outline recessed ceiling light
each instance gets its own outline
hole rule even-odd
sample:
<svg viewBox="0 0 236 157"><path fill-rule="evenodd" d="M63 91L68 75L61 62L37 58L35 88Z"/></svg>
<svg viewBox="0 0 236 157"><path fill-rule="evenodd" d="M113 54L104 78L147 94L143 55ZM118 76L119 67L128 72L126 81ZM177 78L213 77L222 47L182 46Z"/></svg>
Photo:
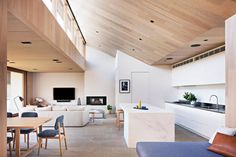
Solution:
<svg viewBox="0 0 236 157"><path fill-rule="evenodd" d="M204 41L208 41L208 39L204 39Z"/></svg>
<svg viewBox="0 0 236 157"><path fill-rule="evenodd" d="M192 44L191 47L197 47L201 46L201 44Z"/></svg>
<svg viewBox="0 0 236 157"><path fill-rule="evenodd" d="M168 57L168 58L165 59L167 60L173 60L173 58L172 57Z"/></svg>
<svg viewBox="0 0 236 157"><path fill-rule="evenodd" d="M154 23L155 21L154 20L150 20L150 23Z"/></svg>
<svg viewBox="0 0 236 157"><path fill-rule="evenodd" d="M142 39L143 38L139 38L140 42Z"/></svg>
<svg viewBox="0 0 236 157"><path fill-rule="evenodd" d="M27 45L32 44L32 42L28 41L23 41L20 43Z"/></svg>
<svg viewBox="0 0 236 157"><path fill-rule="evenodd" d="M56 62L60 60L58 59L52 59L52 61Z"/></svg>
<svg viewBox="0 0 236 157"><path fill-rule="evenodd" d="M9 61L9 63L14 64L16 62L12 61Z"/></svg>
<svg viewBox="0 0 236 157"><path fill-rule="evenodd" d="M96 31L96 33L99 33L99 31Z"/></svg>

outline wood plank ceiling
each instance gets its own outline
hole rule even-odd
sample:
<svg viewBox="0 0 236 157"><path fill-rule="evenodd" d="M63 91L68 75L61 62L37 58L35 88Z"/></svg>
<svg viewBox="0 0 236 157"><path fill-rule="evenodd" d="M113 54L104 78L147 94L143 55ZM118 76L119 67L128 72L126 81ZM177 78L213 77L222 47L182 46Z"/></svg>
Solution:
<svg viewBox="0 0 236 157"><path fill-rule="evenodd" d="M154 65L157 64L172 64L220 45L224 44L224 21L229 17L236 13L236 2L232 0L118 0L68 0L84 35L88 45L94 47L111 55L114 57L118 49L148 64ZM192 44L202 44L198 47L191 47Z"/></svg>
<svg viewBox="0 0 236 157"><path fill-rule="evenodd" d="M16 68L31 72L81 72L83 71L77 64L73 62L65 56L60 53L54 48L49 45L46 41L41 38L24 24L14 16L10 13L8 13L8 46L7 44L8 52L7 57L8 61L7 65L10 67ZM29 41L33 44L21 44L25 41ZM53 59L57 59L59 61L53 61Z"/></svg>

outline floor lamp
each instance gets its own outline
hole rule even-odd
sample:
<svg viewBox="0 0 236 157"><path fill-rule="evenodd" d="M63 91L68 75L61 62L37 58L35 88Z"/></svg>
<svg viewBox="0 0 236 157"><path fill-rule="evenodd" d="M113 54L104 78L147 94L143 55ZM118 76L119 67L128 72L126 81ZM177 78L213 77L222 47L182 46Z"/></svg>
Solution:
<svg viewBox="0 0 236 157"><path fill-rule="evenodd" d="M25 101L24 100L24 98L20 96L16 96L14 99L14 102L18 111L19 111L19 108L16 102L16 100L18 97L21 102Z"/></svg>

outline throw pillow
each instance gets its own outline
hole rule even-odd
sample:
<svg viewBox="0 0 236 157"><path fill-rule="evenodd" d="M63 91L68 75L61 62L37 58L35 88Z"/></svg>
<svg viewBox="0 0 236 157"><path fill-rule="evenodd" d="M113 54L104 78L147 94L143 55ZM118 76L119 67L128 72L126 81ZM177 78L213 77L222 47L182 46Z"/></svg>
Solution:
<svg viewBox="0 0 236 157"><path fill-rule="evenodd" d="M217 133L214 140L212 145L208 147L208 151L209 150L218 154L222 155L226 157L236 157L236 138L235 136L231 136L220 133Z"/></svg>
<svg viewBox="0 0 236 157"><path fill-rule="evenodd" d="M217 130L210 139L209 142L211 144L212 144L215 137L218 132L224 134L228 135L233 136L236 134L236 128L221 128Z"/></svg>

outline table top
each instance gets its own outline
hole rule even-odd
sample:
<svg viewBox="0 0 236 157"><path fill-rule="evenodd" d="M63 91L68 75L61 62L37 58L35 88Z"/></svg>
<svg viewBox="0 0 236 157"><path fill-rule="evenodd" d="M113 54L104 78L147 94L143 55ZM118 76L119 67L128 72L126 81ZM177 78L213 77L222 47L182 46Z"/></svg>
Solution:
<svg viewBox="0 0 236 157"><path fill-rule="evenodd" d="M33 117L35 118L29 117L31 118L27 117L23 117L25 118L19 117L15 117L13 118L7 118L7 126L8 130L10 128L36 128L51 120L51 118L49 117Z"/></svg>

